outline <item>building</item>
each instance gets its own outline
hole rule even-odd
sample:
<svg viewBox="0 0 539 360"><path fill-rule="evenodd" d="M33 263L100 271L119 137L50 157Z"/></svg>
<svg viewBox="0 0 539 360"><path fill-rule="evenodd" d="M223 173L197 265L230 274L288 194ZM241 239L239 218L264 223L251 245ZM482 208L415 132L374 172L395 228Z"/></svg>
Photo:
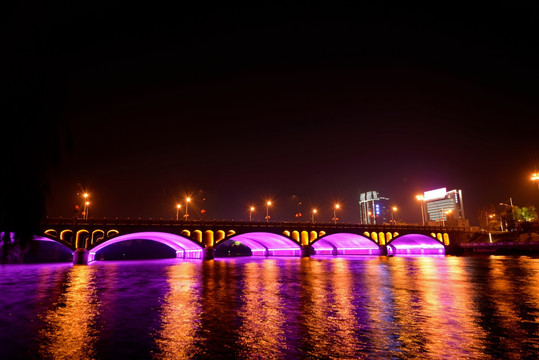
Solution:
<svg viewBox="0 0 539 360"><path fill-rule="evenodd" d="M466 226L462 194L462 190L455 190L447 191L445 187L424 192L423 199L425 206L425 217L428 222L444 222L448 221L454 223L453 225Z"/></svg>
<svg viewBox="0 0 539 360"><path fill-rule="evenodd" d="M360 224L378 224L389 223L391 219L391 212L389 202L389 198L380 196L380 194L376 191L368 191L360 194L360 199L359 203L360 207Z"/></svg>

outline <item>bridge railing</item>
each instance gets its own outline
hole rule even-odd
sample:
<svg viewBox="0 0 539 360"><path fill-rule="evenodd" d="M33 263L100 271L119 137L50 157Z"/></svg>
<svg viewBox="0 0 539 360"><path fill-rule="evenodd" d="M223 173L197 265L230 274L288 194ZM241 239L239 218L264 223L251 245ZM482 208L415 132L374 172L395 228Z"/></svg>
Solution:
<svg viewBox="0 0 539 360"><path fill-rule="evenodd" d="M118 218L92 218L88 219L72 218L60 218L45 218L42 224L44 226L58 226L79 227L88 226L92 227L101 226L132 226L195 227L239 227L262 228L273 228L278 227L294 229L316 229L320 230L335 229L363 229L367 231L411 231L416 230L437 232L446 231L470 232L471 228L467 227L445 226L425 226L417 224L381 224L377 225L353 223L328 223L318 222L318 223L286 221L280 222L265 222L214 220L182 220L142 218L133 219L129 218L122 219Z"/></svg>

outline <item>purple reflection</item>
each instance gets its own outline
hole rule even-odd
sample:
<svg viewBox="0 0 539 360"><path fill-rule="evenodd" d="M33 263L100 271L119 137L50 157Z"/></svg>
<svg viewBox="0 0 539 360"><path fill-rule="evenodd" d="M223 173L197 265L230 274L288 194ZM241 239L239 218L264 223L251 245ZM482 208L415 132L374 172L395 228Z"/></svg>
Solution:
<svg viewBox="0 0 539 360"><path fill-rule="evenodd" d="M301 249L299 245L292 240L280 235L262 232L254 232L245 234L238 235L231 238L230 239L241 243L250 248L253 256L301 256Z"/></svg>
<svg viewBox="0 0 539 360"><path fill-rule="evenodd" d="M348 233L343 233L339 234L334 234L326 236L312 244L313 249L315 250L315 254L320 255L379 255L380 251L379 246L370 239L360 235Z"/></svg>
<svg viewBox="0 0 539 360"><path fill-rule="evenodd" d="M177 258L200 259L202 255L202 247L188 239L178 235L160 232L138 232L140 233L135 233L118 236L95 247L90 250L88 260L90 262L95 260L95 256L98 251L110 245L120 242L130 240L150 240L158 242L168 246L175 250Z"/></svg>
<svg viewBox="0 0 539 360"><path fill-rule="evenodd" d="M404 255L408 254L415 255L421 254L432 255L441 255L445 254L445 248L439 241L429 236L418 234L409 234L407 235L399 236L389 243L387 247L388 255Z"/></svg>
<svg viewBox="0 0 539 360"><path fill-rule="evenodd" d="M15 241L14 237L15 233L13 232L9 232L9 242L12 243ZM0 232L0 239L4 239L5 235L5 232Z"/></svg>

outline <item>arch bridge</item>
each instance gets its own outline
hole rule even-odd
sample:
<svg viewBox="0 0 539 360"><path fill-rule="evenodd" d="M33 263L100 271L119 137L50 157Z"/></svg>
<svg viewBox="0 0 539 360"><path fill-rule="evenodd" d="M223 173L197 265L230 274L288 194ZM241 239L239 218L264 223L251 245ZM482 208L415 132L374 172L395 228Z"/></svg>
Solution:
<svg viewBox="0 0 539 360"><path fill-rule="evenodd" d="M98 251L110 245L127 240L151 240L167 245L176 251L176 256L181 258L212 259L215 248L229 240L237 241L249 247L253 255L272 256L350 255L445 254L451 245L453 238L459 238L465 233L470 233L465 228L435 227L412 225L378 225L284 222L207 221L186 221L142 219L92 219L86 220L57 218L59 219L47 219L42 223L41 232L36 240L53 240L74 251L74 263L87 263L93 261Z"/></svg>

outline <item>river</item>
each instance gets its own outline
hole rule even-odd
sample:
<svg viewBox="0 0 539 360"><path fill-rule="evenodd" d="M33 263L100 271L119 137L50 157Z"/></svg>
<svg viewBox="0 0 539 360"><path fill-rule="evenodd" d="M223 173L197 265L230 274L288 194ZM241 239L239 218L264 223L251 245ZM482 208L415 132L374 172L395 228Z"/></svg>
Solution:
<svg viewBox="0 0 539 360"><path fill-rule="evenodd" d="M90 265L52 264L3 265L0 269L0 359L362 359L415 358L428 359L539 358L539 258L494 256L476 257L433 256L429 257L321 257L307 258L240 257L201 261L170 259L143 261L97 261Z"/></svg>

